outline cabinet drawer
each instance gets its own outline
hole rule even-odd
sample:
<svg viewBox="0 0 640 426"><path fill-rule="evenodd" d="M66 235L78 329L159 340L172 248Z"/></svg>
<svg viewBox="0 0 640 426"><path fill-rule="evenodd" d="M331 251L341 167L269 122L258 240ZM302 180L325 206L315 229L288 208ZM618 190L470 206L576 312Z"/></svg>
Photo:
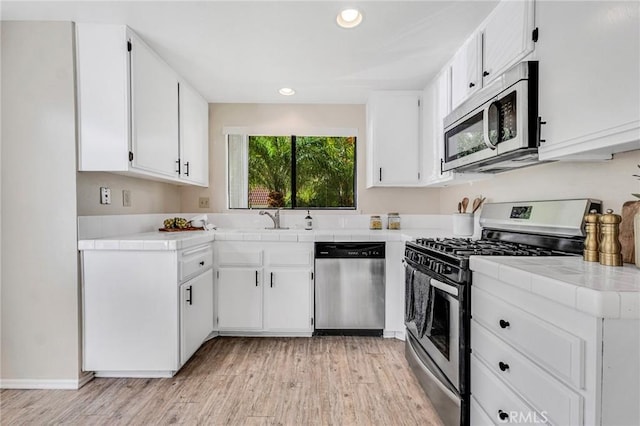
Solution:
<svg viewBox="0 0 640 426"><path fill-rule="evenodd" d="M472 396L470 399L470 424L473 426L490 426L495 424L488 415L484 411L480 406L476 399Z"/></svg>
<svg viewBox="0 0 640 426"><path fill-rule="evenodd" d="M267 251L266 256L266 265L271 266L310 266L313 258L311 250L284 250L282 251Z"/></svg>
<svg viewBox="0 0 640 426"><path fill-rule="evenodd" d="M560 425L577 425L582 424L582 397L561 383L476 322L472 320L471 331L471 343L473 354L486 363L487 367L501 379L510 384L530 404L540 412L544 412L552 423Z"/></svg>
<svg viewBox="0 0 640 426"><path fill-rule="evenodd" d="M519 350L555 376L577 388L583 388L584 344L583 340L541 319L515 307L509 305L500 299L476 288L472 288L472 315L473 319Z"/></svg>
<svg viewBox="0 0 640 426"><path fill-rule="evenodd" d="M473 397L480 406L479 411L484 411L494 424L510 423L527 424L542 424L546 423L546 418L542 414L537 412L529 406L514 393L500 380L491 372L472 354L471 359L471 392Z"/></svg>
<svg viewBox="0 0 640 426"><path fill-rule="evenodd" d="M181 254L179 262L179 280L182 281L194 275L211 267L213 263L213 252L210 245L206 245L201 247L189 250L184 250Z"/></svg>
<svg viewBox="0 0 640 426"><path fill-rule="evenodd" d="M262 266L262 250L243 250L240 251L232 250L220 250L217 254L219 266Z"/></svg>

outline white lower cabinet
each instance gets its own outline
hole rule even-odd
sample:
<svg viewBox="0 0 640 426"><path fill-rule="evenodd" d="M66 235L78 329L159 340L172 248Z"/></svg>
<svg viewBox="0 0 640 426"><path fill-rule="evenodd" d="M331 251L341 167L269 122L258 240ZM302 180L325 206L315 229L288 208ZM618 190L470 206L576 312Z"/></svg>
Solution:
<svg viewBox="0 0 640 426"><path fill-rule="evenodd" d="M309 269L280 269L268 269L265 276L270 282L265 288L265 296L264 329L270 331L290 331L303 330L307 331L312 329L310 306L309 302L311 295L311 275Z"/></svg>
<svg viewBox="0 0 640 426"><path fill-rule="evenodd" d="M263 299L262 273L261 268L219 268L217 272L218 288L218 330L262 330L262 311Z"/></svg>
<svg viewBox="0 0 640 426"><path fill-rule="evenodd" d="M180 359L181 364L184 364L196 351L213 330L213 304L214 300L213 277L213 271L210 269L180 286L180 297L181 301L180 318L180 330L181 342L180 346L181 350Z"/></svg>
<svg viewBox="0 0 640 426"><path fill-rule="evenodd" d="M310 335L313 329L313 243L289 243L217 242L216 247L218 294L218 329L221 334L259 334Z"/></svg>
<svg viewBox="0 0 640 426"><path fill-rule="evenodd" d="M640 386L637 380L640 369L638 365L640 338L637 334L637 320L597 318L522 289L519 281L501 280L473 271L471 337L471 425L480 425L510 423L529 424L578 425L617 425L638 424L640 417L637 401L640 396Z"/></svg>
<svg viewBox="0 0 640 426"><path fill-rule="evenodd" d="M107 377L170 377L183 366L213 330L214 287L211 244L180 251L82 250L83 352L83 371L95 371L96 376Z"/></svg>

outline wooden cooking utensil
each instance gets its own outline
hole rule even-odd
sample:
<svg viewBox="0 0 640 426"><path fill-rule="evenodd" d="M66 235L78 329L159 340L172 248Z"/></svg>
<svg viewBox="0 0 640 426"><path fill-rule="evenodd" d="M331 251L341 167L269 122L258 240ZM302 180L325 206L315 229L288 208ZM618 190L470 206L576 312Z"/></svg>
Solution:
<svg viewBox="0 0 640 426"><path fill-rule="evenodd" d="M465 197L464 197L461 203L462 207L462 213L466 213L467 212L467 208L469 203L469 198Z"/></svg>
<svg viewBox="0 0 640 426"><path fill-rule="evenodd" d="M462 204L460 201L458 204L458 213L462 213Z"/></svg>
<svg viewBox="0 0 640 426"><path fill-rule="evenodd" d="M486 198L484 197L482 198L476 198L473 203L472 208L473 206L472 213L474 213L479 209Z"/></svg>

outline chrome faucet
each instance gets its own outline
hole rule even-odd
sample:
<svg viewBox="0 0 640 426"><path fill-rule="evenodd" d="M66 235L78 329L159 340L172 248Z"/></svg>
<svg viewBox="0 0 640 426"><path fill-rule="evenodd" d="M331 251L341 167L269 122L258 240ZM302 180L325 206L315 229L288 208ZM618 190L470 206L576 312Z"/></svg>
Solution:
<svg viewBox="0 0 640 426"><path fill-rule="evenodd" d="M280 225L280 209L276 209L274 214L272 214L264 210L259 211L259 215L266 215L272 219L274 225L273 228L265 228L268 229L288 229L286 228L282 228Z"/></svg>

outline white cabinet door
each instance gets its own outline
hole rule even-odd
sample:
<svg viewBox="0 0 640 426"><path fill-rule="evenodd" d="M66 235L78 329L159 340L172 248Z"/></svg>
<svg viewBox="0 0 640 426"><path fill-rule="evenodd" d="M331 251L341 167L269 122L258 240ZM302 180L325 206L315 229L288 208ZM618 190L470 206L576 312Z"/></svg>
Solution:
<svg viewBox="0 0 640 426"><path fill-rule="evenodd" d="M533 50L534 44L532 37L532 32L534 28L534 0L519 0L517 1L503 1L498 4L488 19L483 29L483 74L484 84L488 83ZM573 57L572 53L566 50L565 55Z"/></svg>
<svg viewBox="0 0 640 426"><path fill-rule="evenodd" d="M431 185L440 184L448 181L452 179L452 171L442 172L441 165L443 146L443 119L449 111L449 69L445 69L425 90L423 94L423 139L424 167L425 185Z"/></svg>
<svg viewBox="0 0 640 426"><path fill-rule="evenodd" d="M388 92L373 92L367 105L368 136L367 163L368 172L367 181L367 187L380 186L420 186L421 163L420 158L420 92L408 91L390 91Z"/></svg>
<svg viewBox="0 0 640 426"><path fill-rule="evenodd" d="M201 274L180 286L180 293L181 307L180 311L181 321L181 342L180 363L184 364L193 354L197 350L213 329L213 303L214 299L213 290L213 272L210 268L209 270Z"/></svg>
<svg viewBox="0 0 640 426"><path fill-rule="evenodd" d="M180 116L180 143L181 179L200 186L208 186L209 178L208 166L209 162L208 153L208 103L194 90L187 84L181 81L179 86Z"/></svg>
<svg viewBox="0 0 640 426"><path fill-rule="evenodd" d="M269 331L312 331L311 296L311 269L291 269L276 269L266 270L265 279L265 329Z"/></svg>
<svg viewBox="0 0 640 426"><path fill-rule="evenodd" d="M221 331L226 329L233 330L262 330L263 303L262 270L258 268L219 268L218 273L218 309L219 327Z"/></svg>
<svg viewBox="0 0 640 426"><path fill-rule="evenodd" d="M177 178L178 144L178 83L177 76L168 65L135 36L131 36L132 49L131 54L131 91L132 113L131 121L132 129L132 149L133 154L132 167L157 174Z"/></svg>
<svg viewBox="0 0 640 426"><path fill-rule="evenodd" d="M481 55L482 45L482 34L478 32L469 39L455 55L451 63L450 69L451 75L451 102L452 108L456 107L472 94L482 87L481 67L482 63Z"/></svg>
<svg viewBox="0 0 640 426"><path fill-rule="evenodd" d="M637 33L640 26L640 2L551 2L541 1L536 4L536 19L540 32L540 37L536 47L536 55L539 60L539 113L546 123L541 130L541 139L545 140L540 149L540 158L545 160L589 154L604 155L627 150L640 149L640 61L640 38Z"/></svg>

